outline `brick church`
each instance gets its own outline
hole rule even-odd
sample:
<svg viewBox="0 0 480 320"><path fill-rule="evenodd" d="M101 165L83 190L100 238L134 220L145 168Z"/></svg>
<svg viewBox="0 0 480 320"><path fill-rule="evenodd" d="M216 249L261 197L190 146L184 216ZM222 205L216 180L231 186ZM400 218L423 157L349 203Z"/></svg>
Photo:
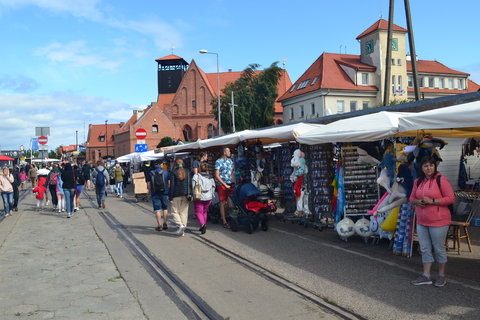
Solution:
<svg viewBox="0 0 480 320"><path fill-rule="evenodd" d="M143 128L148 132L145 141L150 151L155 148L163 137L170 137L175 140L190 141L209 138L218 134L218 124L212 112L212 103L217 97L217 73L206 73L198 66L194 60L189 64L181 57L172 54L155 60L158 67L158 92L157 101L152 103L143 110L135 110L129 120L121 123L113 131L109 147L109 154L101 157L108 156L114 158L126 154L134 152L134 147L137 142L135 135L136 129ZM87 146L87 160L97 161L106 150L99 152L98 147L104 145L105 133L105 125L90 125ZM243 73L230 71L220 73L220 89L224 88L228 83L236 81ZM279 97L292 85L288 72L284 70L277 86ZM275 124L283 124L283 109L280 102L276 101L274 119Z"/></svg>

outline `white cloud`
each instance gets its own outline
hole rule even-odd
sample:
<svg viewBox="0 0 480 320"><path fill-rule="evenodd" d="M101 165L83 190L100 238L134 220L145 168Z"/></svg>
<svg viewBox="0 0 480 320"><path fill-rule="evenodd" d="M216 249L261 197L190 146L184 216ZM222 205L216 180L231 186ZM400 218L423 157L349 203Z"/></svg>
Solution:
<svg viewBox="0 0 480 320"><path fill-rule="evenodd" d="M22 93L31 92L37 89L39 86L38 82L34 79L28 77L22 76L4 75L0 75L0 90L7 90L12 91L18 93Z"/></svg>
<svg viewBox="0 0 480 320"><path fill-rule="evenodd" d="M75 144L75 131L79 131L79 141L83 142L83 136L88 134L88 124L104 123L105 119L111 123L127 121L131 114L132 107L127 104L91 96L83 96L68 92L55 92L47 95L5 94L0 94L0 118L3 122L0 127L1 145L2 149L15 149L22 144L27 145L30 138L34 136L34 128L40 126L47 126L51 128L51 135L49 139L49 147L53 148L62 145ZM83 133L85 125L87 132Z"/></svg>
<svg viewBox="0 0 480 320"><path fill-rule="evenodd" d="M56 42L52 43L47 46L35 50L34 55L43 56L52 62L57 63L68 63L78 67L93 66L98 68L112 70L118 67L122 63L119 61L111 61L110 59L106 59L99 55L91 53L89 49L88 49L84 40L76 40L78 41L73 41L63 44Z"/></svg>
<svg viewBox="0 0 480 320"><path fill-rule="evenodd" d="M0 6L7 9L17 9L28 6L34 6L55 12L62 13L69 13L76 17L90 19L88 20L99 21L103 19L103 15L98 6L101 0L80 0L82 1L74 0L0 0Z"/></svg>

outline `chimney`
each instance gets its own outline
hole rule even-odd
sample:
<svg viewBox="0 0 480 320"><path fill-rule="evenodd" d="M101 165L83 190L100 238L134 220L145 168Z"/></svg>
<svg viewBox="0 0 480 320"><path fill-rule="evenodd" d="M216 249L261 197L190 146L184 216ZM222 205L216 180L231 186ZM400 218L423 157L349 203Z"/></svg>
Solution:
<svg viewBox="0 0 480 320"><path fill-rule="evenodd" d="M228 72L232 72L232 69L228 69Z"/></svg>

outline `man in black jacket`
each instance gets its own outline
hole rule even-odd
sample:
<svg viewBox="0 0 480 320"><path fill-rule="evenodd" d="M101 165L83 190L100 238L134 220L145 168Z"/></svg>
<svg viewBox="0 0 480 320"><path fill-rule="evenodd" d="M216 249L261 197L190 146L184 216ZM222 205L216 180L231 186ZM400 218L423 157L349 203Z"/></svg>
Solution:
<svg viewBox="0 0 480 320"><path fill-rule="evenodd" d="M12 183L14 195L14 198L13 211L18 211L19 190L19 185L20 187L21 182L19 174L20 172L18 166L14 166L14 168L12 174L14 178L14 182Z"/></svg>

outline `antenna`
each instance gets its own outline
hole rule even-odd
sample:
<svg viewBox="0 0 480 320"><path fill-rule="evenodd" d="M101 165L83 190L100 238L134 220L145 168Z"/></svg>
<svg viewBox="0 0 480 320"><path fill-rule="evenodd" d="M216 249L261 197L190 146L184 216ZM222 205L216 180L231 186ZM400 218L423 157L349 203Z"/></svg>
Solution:
<svg viewBox="0 0 480 320"><path fill-rule="evenodd" d="M171 52L172 56L174 53L174 49L176 49L175 45L174 47L173 45L171 48Z"/></svg>

